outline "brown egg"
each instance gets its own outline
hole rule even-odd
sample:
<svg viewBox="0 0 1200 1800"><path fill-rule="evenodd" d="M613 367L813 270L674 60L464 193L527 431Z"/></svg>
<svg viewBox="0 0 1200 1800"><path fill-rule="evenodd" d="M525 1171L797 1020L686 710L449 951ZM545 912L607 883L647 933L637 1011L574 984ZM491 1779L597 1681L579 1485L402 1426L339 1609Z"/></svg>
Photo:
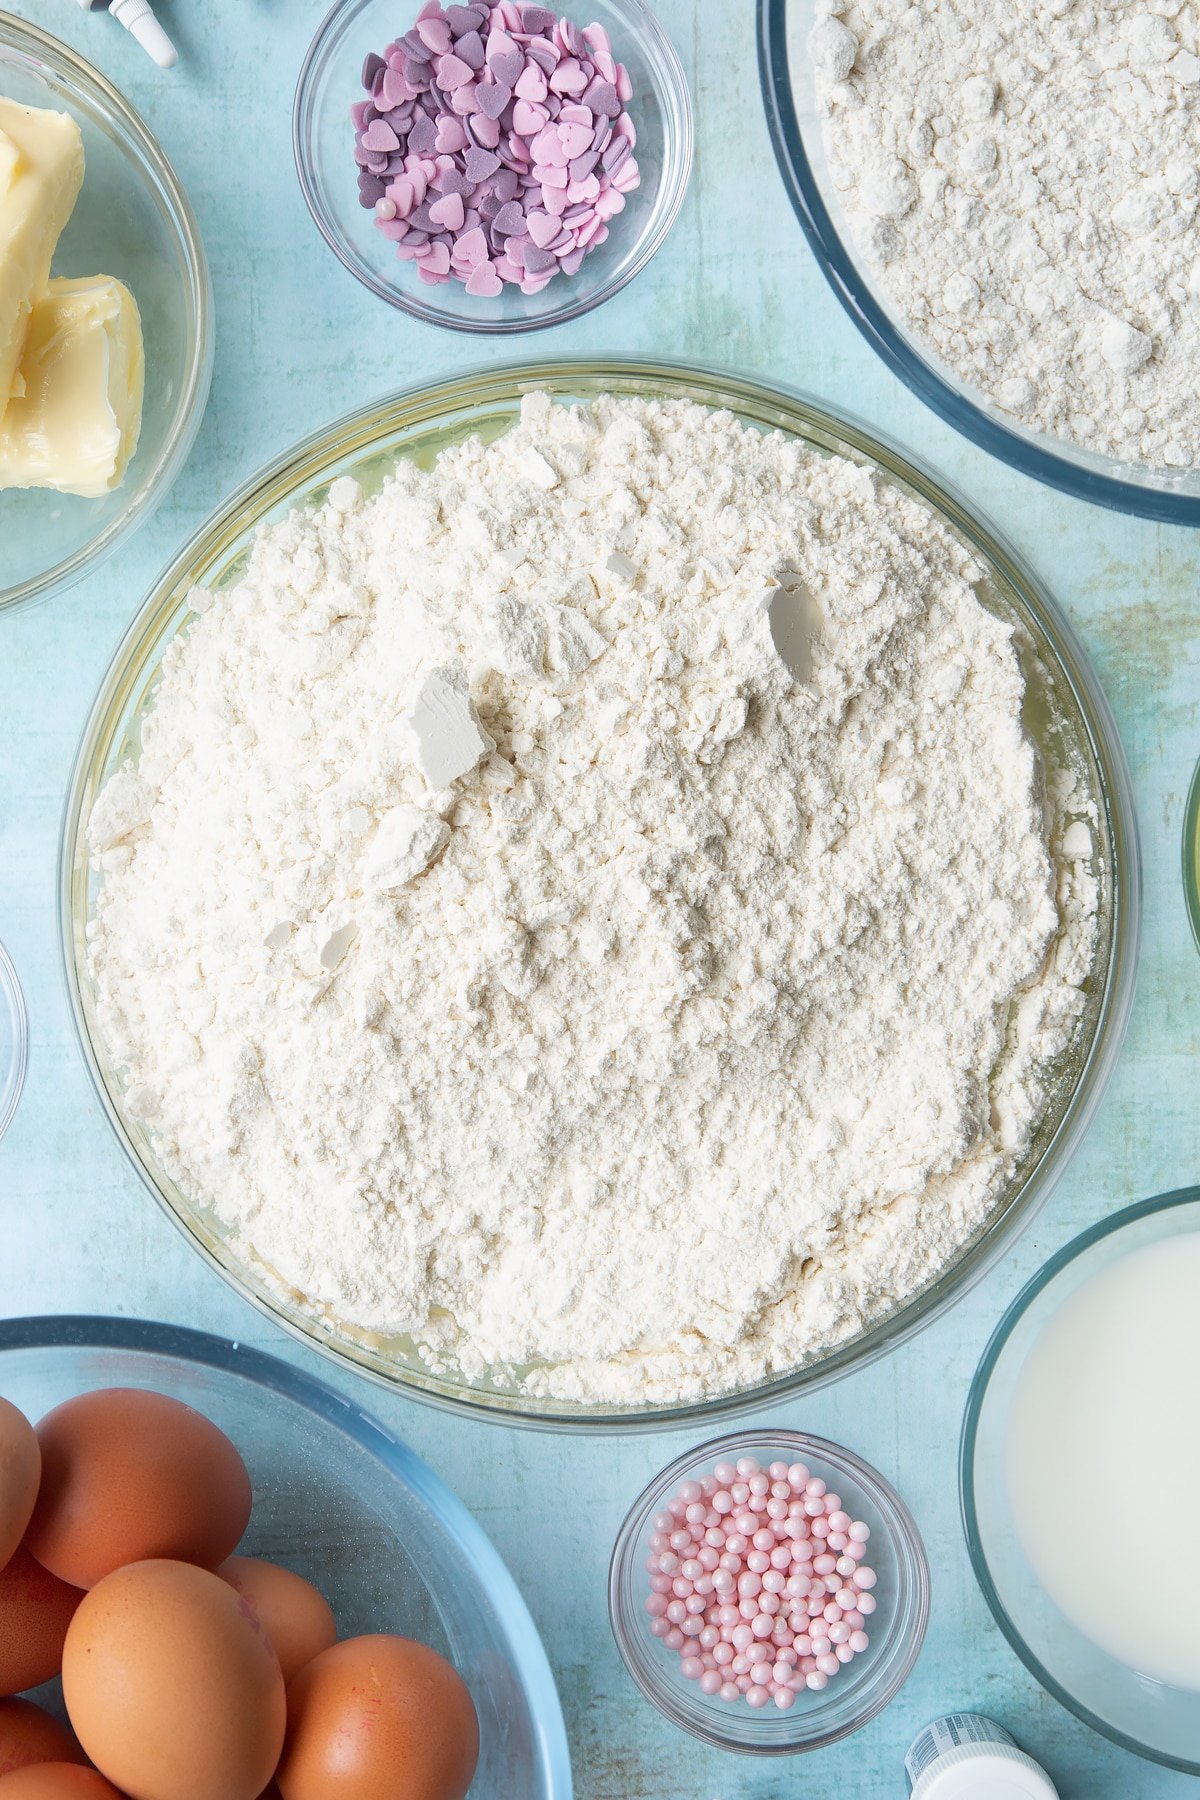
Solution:
<svg viewBox="0 0 1200 1800"><path fill-rule="evenodd" d="M247 1600L259 1619L279 1659L285 1684L310 1661L336 1641L337 1631L333 1613L322 1595L299 1575L277 1565L257 1559L232 1556L215 1572Z"/></svg>
<svg viewBox="0 0 1200 1800"><path fill-rule="evenodd" d="M248 1523L253 1496L243 1461L230 1440L203 1415L175 1399L141 1390L107 1389L80 1396L52 1410L36 1428L42 1456L42 1484L25 1541L35 1557L64 1580L86 1589L126 1563L151 1559L182 1560L213 1569L235 1549Z"/></svg>
<svg viewBox="0 0 1200 1800"><path fill-rule="evenodd" d="M63 1659L63 1691L70 1719L88 1756L112 1782L140 1800L256 1800L272 1777L281 1752L286 1718L285 1689L277 1658L249 1604L216 1575L185 1562L156 1560L130 1564L104 1579L85 1596L68 1632Z"/></svg>
<svg viewBox="0 0 1200 1800"><path fill-rule="evenodd" d="M464 1800L479 1758L478 1719L467 1687L450 1664L426 1646L398 1637L378 1635L347 1640L322 1653L295 1678L288 1690L288 1735L276 1779L285 1800Z"/></svg>
<svg viewBox="0 0 1200 1800"><path fill-rule="evenodd" d="M84 1757L71 1732L61 1723L35 1704L25 1699L0 1698L0 1777L32 1764L48 1762L83 1763Z"/></svg>
<svg viewBox="0 0 1200 1800"><path fill-rule="evenodd" d="M36 1501L41 1471L41 1453L33 1427L21 1412L6 1400L0 1397L0 1568L9 1561L23 1538Z"/></svg>
<svg viewBox="0 0 1200 1800"><path fill-rule="evenodd" d="M0 1778L0 1800L125 1800L124 1796L96 1771L66 1763L39 1763Z"/></svg>
<svg viewBox="0 0 1200 1800"><path fill-rule="evenodd" d="M70 1621L83 1596L82 1591L59 1580L21 1547L0 1572L0 1695L13 1694L39 1685L60 1673L63 1646Z"/></svg>

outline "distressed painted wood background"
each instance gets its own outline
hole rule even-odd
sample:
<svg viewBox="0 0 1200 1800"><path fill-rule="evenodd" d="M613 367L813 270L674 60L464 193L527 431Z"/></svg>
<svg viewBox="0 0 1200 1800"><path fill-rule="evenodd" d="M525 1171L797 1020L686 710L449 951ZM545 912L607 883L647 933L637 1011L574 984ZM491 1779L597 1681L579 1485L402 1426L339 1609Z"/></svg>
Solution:
<svg viewBox="0 0 1200 1800"><path fill-rule="evenodd" d="M698 109L698 168L683 218L651 270L599 314L517 346L517 353L681 353L795 385L891 434L961 488L1016 543L1072 615L1108 689L1134 774L1145 856L1145 925L1140 994L1121 1065L1098 1120L1048 1207L1006 1264L938 1325L876 1367L776 1416L846 1440L893 1476L919 1517L934 1567L934 1617L921 1663L900 1699L865 1732L827 1754L785 1764L726 1758L674 1732L643 1702L621 1668L607 1632L603 1583L610 1541L630 1499L681 1441L533 1435L444 1418L409 1401L361 1392L457 1489L493 1536L529 1597L561 1684L581 1800L878 1800L904 1793L901 1757L912 1732L941 1709L971 1706L1000 1716L1055 1775L1065 1800L1182 1800L1194 1783L1117 1752L1039 1693L992 1626L968 1569L957 1513L954 1456L967 1383L989 1331L1021 1280L1083 1224L1126 1201L1189 1182L1197 1174L1196 1054L1200 969L1183 910L1179 873L1180 812L1197 751L1198 538L1072 503L991 462L933 419L873 359L826 289L786 203L770 152L759 93L752 0L658 0L693 77ZM188 187L208 243L219 315L217 372L206 422L189 467L152 525L97 577L47 604L0 619L0 930L24 981L32 1021L32 1058L24 1104L0 1154L0 1312L117 1310L236 1334L331 1377L329 1366L290 1344L206 1272L141 1192L100 1116L70 1034L55 937L55 863L62 800L83 718L120 633L160 567L232 486L295 438L375 394L513 352L420 327L373 300L333 261L307 218L292 170L289 118L296 68L323 9L319 0L159 0L183 51L180 68L163 77L117 26L64 0L7 0L93 58L147 115Z"/></svg>

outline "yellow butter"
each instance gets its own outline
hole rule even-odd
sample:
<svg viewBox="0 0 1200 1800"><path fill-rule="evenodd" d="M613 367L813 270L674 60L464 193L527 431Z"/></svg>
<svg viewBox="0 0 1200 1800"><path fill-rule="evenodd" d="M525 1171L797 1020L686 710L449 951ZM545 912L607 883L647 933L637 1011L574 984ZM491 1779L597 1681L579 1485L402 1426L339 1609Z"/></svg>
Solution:
<svg viewBox="0 0 1200 1800"><path fill-rule="evenodd" d="M0 418L0 487L41 487L86 497L100 497L120 484L137 444L141 422L144 381L144 357L140 316L131 292L115 278L99 276L81 279L54 279L33 307L21 364L24 392L13 397Z"/></svg>
<svg viewBox="0 0 1200 1800"><path fill-rule="evenodd" d="M6 403L19 382L19 366L33 300L46 288L54 249L78 198L84 175L84 148L77 122L65 113L28 107L0 96L0 407Z"/></svg>

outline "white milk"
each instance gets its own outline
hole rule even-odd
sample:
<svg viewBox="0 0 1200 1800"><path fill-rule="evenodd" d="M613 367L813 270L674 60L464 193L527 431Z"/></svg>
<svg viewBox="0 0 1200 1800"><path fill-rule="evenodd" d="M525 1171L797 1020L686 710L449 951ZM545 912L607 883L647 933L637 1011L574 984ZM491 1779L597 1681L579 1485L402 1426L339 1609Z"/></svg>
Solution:
<svg viewBox="0 0 1200 1800"><path fill-rule="evenodd" d="M1022 1544L1043 1586L1066 1616L1095 1643L1141 1673L1178 1687L1200 1689L1200 1232L1148 1244L1091 1278L1068 1300L1034 1343L1018 1381L1009 1427L1008 1476L1014 1518ZM1127 1572L1132 1561L1141 1567L1134 1579Z"/></svg>

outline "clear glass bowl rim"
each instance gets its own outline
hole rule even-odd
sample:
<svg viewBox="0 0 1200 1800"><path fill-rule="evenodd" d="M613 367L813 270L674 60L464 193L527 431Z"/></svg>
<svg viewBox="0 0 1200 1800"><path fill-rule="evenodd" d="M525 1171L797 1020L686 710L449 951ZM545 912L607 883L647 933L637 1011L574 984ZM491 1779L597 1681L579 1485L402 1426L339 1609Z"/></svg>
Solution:
<svg viewBox="0 0 1200 1800"><path fill-rule="evenodd" d="M518 1628L522 1643L522 1676L530 1692L532 1717L553 1794L569 1800L573 1790L568 1742L556 1683L540 1636L520 1589L489 1537L463 1502L421 1458L376 1418L320 1380L297 1367L241 1342L170 1323L97 1315L65 1314L0 1319L0 1391L6 1352L44 1349L115 1350L177 1360L240 1377L312 1412L349 1436L425 1503L459 1540L472 1567L482 1570L490 1598Z"/></svg>
<svg viewBox="0 0 1200 1800"><path fill-rule="evenodd" d="M784 1429L767 1423L759 1429L749 1428L698 1445L663 1468L644 1487L630 1507L616 1535L609 1568L608 1599L610 1628L626 1669L643 1695L671 1722L719 1748L740 1754L778 1756L805 1753L828 1747L861 1730L888 1707L911 1675L923 1646L930 1614L931 1584L927 1553L916 1521L906 1503L879 1470L845 1446L816 1435ZM907 1646L888 1680L853 1719L833 1730L774 1744L750 1745L721 1733L715 1726L710 1732L677 1717L626 1652L627 1631L619 1592L629 1558L635 1553L640 1524L652 1495L669 1488L699 1466L769 1444L794 1455L852 1475L865 1490L881 1500L893 1515L912 1564L913 1606L907 1632ZM804 1714L784 1715L800 1729Z"/></svg>
<svg viewBox="0 0 1200 1800"><path fill-rule="evenodd" d="M1130 780L1116 727L1095 674L1067 618L1007 545L940 481L881 436L787 390L685 362L633 358L616 360L574 359L483 368L369 403L287 449L219 506L158 579L115 651L83 730L64 809L58 876L60 943L68 995L78 1041L102 1110L143 1184L177 1228L233 1289L293 1336L374 1379L437 1405L503 1423L572 1431L639 1431L735 1417L774 1400L825 1385L910 1338L982 1279L1043 1204L1088 1126L1112 1073L1131 1009L1140 929L1141 870ZM1114 863L1113 939L1095 1035L1058 1128L1017 1196L990 1228L937 1280L897 1311L821 1359L756 1387L680 1405L586 1412L456 1389L434 1377L380 1369L299 1321L212 1254L171 1206L134 1149L104 1080L87 1025L75 952L72 882L83 800L94 755L125 670L139 667L196 564L209 562L271 506L293 495L298 502L334 456L354 454L396 430L431 422L448 411L544 386L565 393L623 382L641 383L737 409L765 408L802 437L825 430L849 453L864 456L925 499L953 525L1022 597L1040 622L1073 688L1099 770Z"/></svg>
<svg viewBox="0 0 1200 1800"><path fill-rule="evenodd" d="M1200 762L1198 762L1190 784L1184 811L1182 846L1182 867L1184 894L1190 924L1196 947L1200 950Z"/></svg>
<svg viewBox="0 0 1200 1800"><path fill-rule="evenodd" d="M666 241L680 213L690 182L694 159L695 126L690 87L675 45L645 0L621 0L640 19L640 29L650 37L672 78L671 104L679 139L673 160L677 165L673 186L667 190L666 203L653 228L646 231L636 255L625 270L585 298L565 299L562 306L528 318L490 321L451 316L423 301L419 293L388 285L343 250L312 182L307 142L314 78L328 40L345 14L361 11L372 0L335 0L314 35L298 76L293 108L292 139L295 165L305 204L322 238L344 268L379 299L429 324L468 335L504 337L542 330L582 317L617 294L645 269Z"/></svg>
<svg viewBox="0 0 1200 1800"><path fill-rule="evenodd" d="M0 942L0 1004L8 1007L15 1026L15 1040L8 1068L0 1066L0 1140L4 1137L14 1118L22 1095L28 1062L28 1014L23 992L15 967L4 945Z"/></svg>
<svg viewBox="0 0 1200 1800"><path fill-rule="evenodd" d="M1200 496L1163 491L1081 467L1028 441L954 388L915 352L898 333L845 249L822 198L807 157L791 91L786 20L789 0L757 0L760 80L772 143L784 186L815 259L833 291L870 346L903 384L949 425L1004 462L1036 480L1075 497L1124 513L1181 525L1200 525Z"/></svg>
<svg viewBox="0 0 1200 1800"><path fill-rule="evenodd" d="M1200 1202L1200 1186L1180 1188L1128 1206L1088 1227L1051 1256L1023 1287L1006 1310L990 1338L971 1383L960 1438L959 1467L960 1511L972 1571L995 1621L1014 1652L1042 1688L1091 1729L1138 1757L1193 1775L1200 1775L1200 1762L1175 1757L1139 1742L1099 1717L1058 1682L1027 1645L1000 1598L991 1577L986 1552L979 1530L975 1498L974 1463L980 1418L990 1380L1011 1335L1028 1309L1067 1267L1094 1246L1139 1220Z"/></svg>
<svg viewBox="0 0 1200 1800"><path fill-rule="evenodd" d="M97 101L119 127L121 136L136 152L164 196L181 241L190 278L193 325L189 366L177 400L171 431L153 477L138 503L116 515L104 532L57 565L9 592L0 587L0 610L49 596L77 582L108 558L135 528L146 522L170 488L186 462L201 425L213 371L213 299L210 275L197 221L179 178L140 114L100 72L68 46L34 24L0 10L0 45L36 58L68 80L92 90Z"/></svg>

